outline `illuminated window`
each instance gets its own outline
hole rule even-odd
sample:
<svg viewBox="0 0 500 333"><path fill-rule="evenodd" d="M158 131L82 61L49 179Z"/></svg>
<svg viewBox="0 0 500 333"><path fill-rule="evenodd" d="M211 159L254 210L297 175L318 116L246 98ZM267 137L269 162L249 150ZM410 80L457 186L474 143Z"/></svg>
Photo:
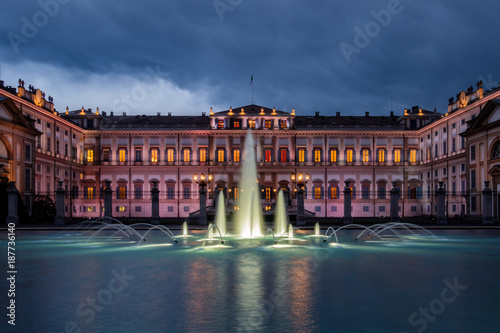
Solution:
<svg viewBox="0 0 500 333"><path fill-rule="evenodd" d="M206 162L206 154L207 150L203 148L199 150L199 162Z"/></svg>
<svg viewBox="0 0 500 333"><path fill-rule="evenodd" d="M346 150L346 161L349 162L353 162L353 154L354 150L350 148Z"/></svg>
<svg viewBox="0 0 500 333"><path fill-rule="evenodd" d="M337 188L336 186L332 186L330 189L330 198L333 199L337 199L338 194L337 192Z"/></svg>
<svg viewBox="0 0 500 333"><path fill-rule="evenodd" d="M280 151L280 162L287 162L288 160L288 150L285 148L281 148Z"/></svg>
<svg viewBox="0 0 500 333"><path fill-rule="evenodd" d="M125 212L125 206L119 206L118 209L119 212Z"/></svg>
<svg viewBox="0 0 500 333"><path fill-rule="evenodd" d="M270 187L267 187L265 190L265 199L267 200L271 200L271 196L272 190Z"/></svg>
<svg viewBox="0 0 500 333"><path fill-rule="evenodd" d="M156 149L151 149L151 162L155 163L158 162L158 149L154 148Z"/></svg>
<svg viewBox="0 0 500 333"><path fill-rule="evenodd" d="M272 128L272 120L265 120L265 128Z"/></svg>
<svg viewBox="0 0 500 333"><path fill-rule="evenodd" d="M186 162L190 162L190 153L191 153L190 149L186 148L184 149L183 150L183 161Z"/></svg>
<svg viewBox="0 0 500 333"><path fill-rule="evenodd" d="M239 120L235 120L233 123L233 127L236 128L240 128L240 122Z"/></svg>
<svg viewBox="0 0 500 333"><path fill-rule="evenodd" d="M299 149L298 152L298 162L305 162L305 149Z"/></svg>
<svg viewBox="0 0 500 333"><path fill-rule="evenodd" d="M321 162L321 149L315 149L314 152L314 162Z"/></svg>
<svg viewBox="0 0 500 333"><path fill-rule="evenodd" d="M174 149L172 148L168 148L167 151L167 162L174 162Z"/></svg>
<svg viewBox="0 0 500 333"><path fill-rule="evenodd" d="M363 149L362 152L362 161L365 162L369 162L369 150L367 149Z"/></svg>
<svg viewBox="0 0 500 333"><path fill-rule="evenodd" d="M395 149L394 152L394 162L401 162L401 150L399 149Z"/></svg>
<svg viewBox="0 0 500 333"><path fill-rule="evenodd" d="M126 160L126 149L120 148L119 151L119 162L125 162Z"/></svg>
<svg viewBox="0 0 500 333"><path fill-rule="evenodd" d="M248 127L252 129L255 129L256 122L254 121L256 120L248 120Z"/></svg>
<svg viewBox="0 0 500 333"><path fill-rule="evenodd" d="M417 160L417 150L415 149L411 149L410 152L410 162L416 162Z"/></svg>
<svg viewBox="0 0 500 333"><path fill-rule="evenodd" d="M314 190L314 198L317 199L321 199L321 187L315 187Z"/></svg>
<svg viewBox="0 0 500 333"><path fill-rule="evenodd" d="M385 162L385 150L383 149L379 149L378 152L378 162Z"/></svg>
<svg viewBox="0 0 500 333"><path fill-rule="evenodd" d="M126 199L126 188L125 186L122 186L118 187L118 199Z"/></svg>
<svg viewBox="0 0 500 333"><path fill-rule="evenodd" d="M94 153L93 149L88 149L87 152L87 162L93 162L94 160Z"/></svg>
<svg viewBox="0 0 500 333"><path fill-rule="evenodd" d="M223 149L218 149L217 152L218 158L218 162L224 162L225 160L225 150Z"/></svg>
<svg viewBox="0 0 500 333"><path fill-rule="evenodd" d="M427 160L430 160L431 158L431 147L427 147Z"/></svg>
<svg viewBox="0 0 500 333"><path fill-rule="evenodd" d="M224 128L224 120L218 120L217 125L218 128L220 129Z"/></svg>
<svg viewBox="0 0 500 333"><path fill-rule="evenodd" d="M238 187L234 187L233 191L234 195L234 200L238 200L239 198L239 193L240 191Z"/></svg>
<svg viewBox="0 0 500 333"><path fill-rule="evenodd" d="M233 152L233 161L236 162L240 162L240 150L238 149L234 149Z"/></svg>
<svg viewBox="0 0 500 333"><path fill-rule="evenodd" d="M90 199L94 199L94 188L92 187L88 187L87 190L87 198Z"/></svg>
<svg viewBox="0 0 500 333"><path fill-rule="evenodd" d="M265 162L271 162L272 160L272 150L270 149L265 149L264 152L265 158Z"/></svg>
<svg viewBox="0 0 500 333"><path fill-rule="evenodd" d="M287 127L287 121L283 119L281 120L280 121L280 128L282 129L286 129Z"/></svg>
<svg viewBox="0 0 500 333"><path fill-rule="evenodd" d="M332 163L336 163L337 161L337 150L335 149L331 149L330 152L330 162Z"/></svg>
<svg viewBox="0 0 500 333"><path fill-rule="evenodd" d="M87 212L94 212L95 210L95 206L87 206Z"/></svg>

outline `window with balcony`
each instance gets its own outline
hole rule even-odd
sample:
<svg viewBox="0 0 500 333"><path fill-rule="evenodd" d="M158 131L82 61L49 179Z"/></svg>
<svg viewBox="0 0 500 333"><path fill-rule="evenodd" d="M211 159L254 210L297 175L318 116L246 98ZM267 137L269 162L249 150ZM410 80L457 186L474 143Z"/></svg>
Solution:
<svg viewBox="0 0 500 333"><path fill-rule="evenodd" d="M182 150L183 156L183 162L187 163L191 161L191 149L189 148L185 148Z"/></svg>
<svg viewBox="0 0 500 333"><path fill-rule="evenodd" d="M384 163L385 161L385 149L378 149L378 162L380 163Z"/></svg>
<svg viewBox="0 0 500 333"><path fill-rule="evenodd" d="M305 152L307 151L303 148L299 148L301 149L298 149L297 156L298 154L297 159L297 161L303 163L301 162L305 162L305 155L306 157Z"/></svg>
<svg viewBox="0 0 500 333"><path fill-rule="evenodd" d="M401 149L394 149L394 162L398 163L401 162Z"/></svg>
<svg viewBox="0 0 500 333"><path fill-rule="evenodd" d="M134 189L134 198L137 199L142 199L142 186L136 185Z"/></svg>
<svg viewBox="0 0 500 333"><path fill-rule="evenodd" d="M86 190L86 198L89 199L94 199L94 187L87 187Z"/></svg>
<svg viewBox="0 0 500 333"><path fill-rule="evenodd" d="M202 163L206 162L207 158L207 149L205 148L200 148L199 151L199 162L203 162Z"/></svg>
<svg viewBox="0 0 500 333"><path fill-rule="evenodd" d="M238 128L242 127L240 125L240 120L234 120L233 123L233 128Z"/></svg>
<svg viewBox="0 0 500 333"><path fill-rule="evenodd" d="M281 119L283 120L280 120L280 128L282 129L286 129L287 127L287 121L285 119Z"/></svg>
<svg viewBox="0 0 500 333"><path fill-rule="evenodd" d="M330 163L336 163L337 161L337 149L335 148L331 149L330 150Z"/></svg>
<svg viewBox="0 0 500 333"><path fill-rule="evenodd" d="M265 149L264 152L264 161L267 162L272 162L272 150L270 149Z"/></svg>
<svg viewBox="0 0 500 333"><path fill-rule="evenodd" d="M104 148L103 151L103 162L109 162L110 160L110 149L108 148Z"/></svg>
<svg viewBox="0 0 500 333"><path fill-rule="evenodd" d="M370 183L366 182L367 183L362 183L362 199L369 199L370 197Z"/></svg>
<svg viewBox="0 0 500 333"><path fill-rule="evenodd" d="M119 186L117 190L117 199L126 199L127 197L127 193L126 186Z"/></svg>
<svg viewBox="0 0 500 333"><path fill-rule="evenodd" d="M269 128L268 129L272 128L272 120L265 120L265 128Z"/></svg>
<svg viewBox="0 0 500 333"><path fill-rule="evenodd" d="M218 148L217 151L217 161L220 162L224 162L225 160L225 149L221 148Z"/></svg>
<svg viewBox="0 0 500 333"><path fill-rule="evenodd" d="M266 187L265 190L265 200L271 200L272 194L272 188L270 187Z"/></svg>
<svg viewBox="0 0 500 333"><path fill-rule="evenodd" d="M354 161L353 157L354 153L354 149L350 148L346 149L346 162L350 162L349 163Z"/></svg>
<svg viewBox="0 0 500 333"><path fill-rule="evenodd" d="M223 129L224 127L224 120L220 119L217 121L217 128L219 129Z"/></svg>
<svg viewBox="0 0 500 333"><path fill-rule="evenodd" d="M320 149L314 149L314 162L318 163L322 161L322 150Z"/></svg>
<svg viewBox="0 0 500 333"><path fill-rule="evenodd" d="M174 162L175 160L175 149L173 148L167 148L166 151L166 161L169 162Z"/></svg>
<svg viewBox="0 0 500 333"><path fill-rule="evenodd" d="M413 163L417 162L417 150L415 149L411 149L410 152L410 156L409 160L412 164Z"/></svg>
<svg viewBox="0 0 500 333"><path fill-rule="evenodd" d="M119 158L119 162L126 162L126 149L122 148L121 147L118 151Z"/></svg>
<svg viewBox="0 0 500 333"><path fill-rule="evenodd" d="M93 162L94 160L94 150L92 149L88 149L86 150L87 162Z"/></svg>
<svg viewBox="0 0 500 333"><path fill-rule="evenodd" d="M158 148L152 148L150 152L151 156L150 161L153 163L157 163L158 161L158 154L159 156L158 152L159 152Z"/></svg>
<svg viewBox="0 0 500 333"><path fill-rule="evenodd" d="M256 121L254 120L248 120L248 127L251 129L255 129L256 127Z"/></svg>
<svg viewBox="0 0 500 333"><path fill-rule="evenodd" d="M240 162L240 149L234 149L233 152L233 162Z"/></svg>
<svg viewBox="0 0 500 333"><path fill-rule="evenodd" d="M338 186L334 186L336 185L330 187L330 199L337 199L338 197Z"/></svg>
<svg viewBox="0 0 500 333"><path fill-rule="evenodd" d="M133 161L138 162L142 162L142 149L135 149L135 160Z"/></svg>
<svg viewBox="0 0 500 333"><path fill-rule="evenodd" d="M319 186L315 186L314 189L314 199L322 199L322 188Z"/></svg>
<svg viewBox="0 0 500 333"><path fill-rule="evenodd" d="M362 160L365 164L366 163L370 161L370 153L369 149L363 149L362 152Z"/></svg>
<svg viewBox="0 0 500 333"><path fill-rule="evenodd" d="M288 149L286 148L280 148L279 152L280 156L280 162L288 162Z"/></svg>

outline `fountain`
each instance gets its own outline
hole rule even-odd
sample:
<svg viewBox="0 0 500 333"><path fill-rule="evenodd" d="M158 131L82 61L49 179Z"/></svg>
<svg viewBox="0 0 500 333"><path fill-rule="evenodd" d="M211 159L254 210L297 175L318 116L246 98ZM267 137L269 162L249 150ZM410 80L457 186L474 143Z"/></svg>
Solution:
<svg viewBox="0 0 500 333"><path fill-rule="evenodd" d="M226 219L225 202L225 198L222 190L219 194L218 196L218 200L216 210L215 220L215 224L218 228L222 236L225 236L226 232Z"/></svg>
<svg viewBox="0 0 500 333"><path fill-rule="evenodd" d="M182 237L188 237L188 226L186 221L184 221L182 225Z"/></svg>
<svg viewBox="0 0 500 333"><path fill-rule="evenodd" d="M314 236L320 236L320 227L319 223L316 223L314 229Z"/></svg>
<svg viewBox="0 0 500 333"><path fill-rule="evenodd" d="M286 208L283 193L281 189L278 194L276 205L275 214L275 229L274 231L276 235L280 236L287 231L287 224L289 223L288 219L288 215L286 211Z"/></svg>
<svg viewBox="0 0 500 333"><path fill-rule="evenodd" d="M235 228L238 235L248 238L262 237L263 223L262 209L260 203L260 190L257 176L254 143L253 137L250 130L249 131L246 137L243 155L243 162L240 179L240 183L241 193L238 202L239 209L236 215Z"/></svg>

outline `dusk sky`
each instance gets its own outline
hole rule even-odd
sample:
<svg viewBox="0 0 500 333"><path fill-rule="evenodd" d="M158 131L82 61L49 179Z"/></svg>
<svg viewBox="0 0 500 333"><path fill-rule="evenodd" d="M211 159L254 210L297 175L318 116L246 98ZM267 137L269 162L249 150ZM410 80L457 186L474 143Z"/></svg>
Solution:
<svg viewBox="0 0 500 333"><path fill-rule="evenodd" d="M324 115L334 115L337 110L343 115L363 115L366 110L377 115L387 115L391 109L401 115L404 108L418 105L425 109L445 112L449 98L482 80L486 89L496 87L500 79L498 60L498 16L500 5L498 1L439 1L397 0L383 1L211 0L153 1L41 0L37 1L3 1L0 17L2 36L0 44L1 78L8 85L16 86L19 78L52 96L57 110L87 108L135 114L200 114L212 108L216 111L251 104L253 84L255 104L287 111L295 108L298 115L310 115L317 111Z"/></svg>

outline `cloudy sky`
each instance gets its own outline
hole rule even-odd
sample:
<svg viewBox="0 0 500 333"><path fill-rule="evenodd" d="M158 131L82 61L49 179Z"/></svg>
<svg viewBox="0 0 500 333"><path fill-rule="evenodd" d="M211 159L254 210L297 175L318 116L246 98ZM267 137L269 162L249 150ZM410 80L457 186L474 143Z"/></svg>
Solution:
<svg viewBox="0 0 500 333"><path fill-rule="evenodd" d="M445 113L449 98L481 79L487 89L496 86L500 79L497 38L500 2L491 0L476 2L465 1L395 0L368 1L294 0L182 0L174 1L38 0L4 1L0 15L0 43L1 79L8 85L16 86L19 78L53 96L57 110L76 109L82 107L134 114L151 114L171 112L175 115L206 113L211 106L216 111L251 104L253 85L254 103L287 111L296 108L297 115L328 114L362 115L366 111L384 116L392 109L400 115L405 107L417 106Z"/></svg>

